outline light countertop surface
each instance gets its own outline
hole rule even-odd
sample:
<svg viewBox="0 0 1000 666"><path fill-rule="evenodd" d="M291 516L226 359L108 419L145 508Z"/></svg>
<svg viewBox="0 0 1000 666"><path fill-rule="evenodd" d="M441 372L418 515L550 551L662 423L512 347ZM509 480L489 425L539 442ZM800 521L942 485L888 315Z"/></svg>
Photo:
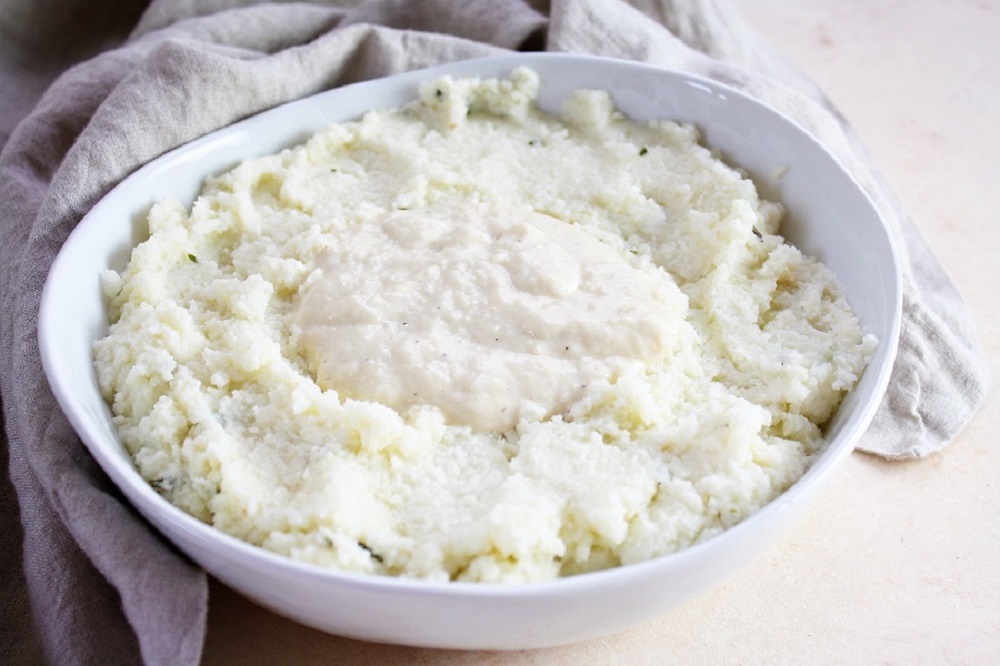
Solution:
<svg viewBox="0 0 1000 666"><path fill-rule="evenodd" d="M326 635L275 615L212 581L205 664L512 664L813 663L955 664L1000 663L1000 447L995 436L1000 429L1000 303L997 281L1000 276L1000 186L996 183L1000 160L1000 0L801 0L740 0L744 18L793 63L820 84L855 127L971 307L995 382L981 410L944 452L916 462L888 462L855 452L800 522L763 555L715 590L664 616L606 638L559 648L508 653L460 652L377 645Z"/></svg>

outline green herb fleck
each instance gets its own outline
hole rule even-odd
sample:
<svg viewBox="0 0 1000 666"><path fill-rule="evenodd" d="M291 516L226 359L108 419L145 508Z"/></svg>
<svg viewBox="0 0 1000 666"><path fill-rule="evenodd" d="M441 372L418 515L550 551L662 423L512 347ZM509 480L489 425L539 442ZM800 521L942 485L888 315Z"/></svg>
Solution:
<svg viewBox="0 0 1000 666"><path fill-rule="evenodd" d="M373 552L369 546L364 543L359 541L358 544L363 550L367 551L370 557L377 562L381 564L383 560L381 556Z"/></svg>
<svg viewBox="0 0 1000 666"><path fill-rule="evenodd" d="M440 89L436 89L435 92L435 96L440 99L441 98L443 97L443 91Z"/></svg>
<svg viewBox="0 0 1000 666"><path fill-rule="evenodd" d="M159 476L150 481L150 485L161 495L165 495L173 492L177 482L177 478L170 475Z"/></svg>
<svg viewBox="0 0 1000 666"><path fill-rule="evenodd" d="M537 140L533 139L532 139L528 141L528 145L530 146L534 146L538 144Z"/></svg>
<svg viewBox="0 0 1000 666"><path fill-rule="evenodd" d="M759 239L757 240L763 240L762 234L761 233L756 227L752 227L752 231L754 235Z"/></svg>
<svg viewBox="0 0 1000 666"><path fill-rule="evenodd" d="M198 259L195 254L189 253L188 252L187 256L190 261L194 263L198 263Z"/></svg>
<svg viewBox="0 0 1000 666"><path fill-rule="evenodd" d="M640 157L641 156L645 156L648 152L648 150L646 147L642 147L639 152Z"/></svg>

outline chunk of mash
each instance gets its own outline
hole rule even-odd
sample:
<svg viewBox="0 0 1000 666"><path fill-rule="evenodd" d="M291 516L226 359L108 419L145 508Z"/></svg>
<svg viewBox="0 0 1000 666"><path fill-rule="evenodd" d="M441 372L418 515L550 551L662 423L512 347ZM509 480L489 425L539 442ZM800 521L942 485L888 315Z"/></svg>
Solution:
<svg viewBox="0 0 1000 666"><path fill-rule="evenodd" d="M666 121L639 123L623 118L603 91L579 91L558 117L536 109L537 75L519 68L507 80L442 80L424 86L415 103L336 125L277 155L251 159L208 183L189 211L176 201L161 201L149 213L150 238L135 248L125 271L104 276L112 328L95 346L97 376L119 432L142 475L173 504L234 536L291 557L339 569L442 580L536 581L644 560L702 541L747 517L798 479L823 446L820 428L858 379L876 342L863 334L831 272L777 236L781 207L758 198L753 183L699 144L697 128Z"/></svg>

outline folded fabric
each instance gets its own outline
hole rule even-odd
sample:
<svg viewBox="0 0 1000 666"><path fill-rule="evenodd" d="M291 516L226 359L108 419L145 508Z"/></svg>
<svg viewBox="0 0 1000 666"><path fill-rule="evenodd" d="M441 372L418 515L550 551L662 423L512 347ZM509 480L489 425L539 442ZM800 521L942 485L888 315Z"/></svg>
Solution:
<svg viewBox="0 0 1000 666"><path fill-rule="evenodd" d="M822 141L867 189L896 234L903 252L905 291L903 337L890 389L859 449L891 458L920 456L939 449L963 426L983 398L988 380L965 305L846 122L815 87L757 40L726 0L579 0L575 1L453 0L264 3L253 0L154 0L125 42L69 69L56 80L10 136L0 157L2 299L0 303L0 378L11 480L0 479L4 531L2 550L7 566L0 661L13 664L41 656L59 663L198 663L208 610L206 576L161 539L120 496L90 458L56 404L42 374L35 331L40 294L49 267L70 231L98 200L133 170L173 147L271 106L336 86L445 62L520 49L582 52L638 60L703 75L737 87L783 111ZM44 47L18 19L32 13L8 12L2 25L31 50ZM91 38L78 53L98 51L119 25L87 20ZM63 19L94 15L100 3L78 0L60 5ZM0 55L27 73L26 58L47 55L5 48ZM24 102L3 108L6 117L23 111ZM21 89L35 96L38 78ZM51 42L51 54L67 52Z"/></svg>

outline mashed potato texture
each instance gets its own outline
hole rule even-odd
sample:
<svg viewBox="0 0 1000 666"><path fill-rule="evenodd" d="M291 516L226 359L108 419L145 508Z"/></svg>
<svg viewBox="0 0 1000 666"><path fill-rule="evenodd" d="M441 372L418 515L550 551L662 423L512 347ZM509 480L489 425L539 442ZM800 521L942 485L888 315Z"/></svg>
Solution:
<svg viewBox="0 0 1000 666"><path fill-rule="evenodd" d="M134 249L125 271L105 274L111 329L94 347L98 379L120 435L141 474L172 504L232 535L289 557L342 570L448 581L521 582L544 580L651 559L712 537L758 510L794 483L824 446L820 429L858 379L877 341L863 332L830 271L778 236L782 207L760 199L752 182L700 144L697 128L665 120L639 123L622 116L604 91L578 91L557 115L537 109L538 77L522 68L505 80L441 80L426 84L410 105L331 126L297 147L249 160L208 182L190 209L175 201L158 202L149 212L149 238Z"/></svg>

